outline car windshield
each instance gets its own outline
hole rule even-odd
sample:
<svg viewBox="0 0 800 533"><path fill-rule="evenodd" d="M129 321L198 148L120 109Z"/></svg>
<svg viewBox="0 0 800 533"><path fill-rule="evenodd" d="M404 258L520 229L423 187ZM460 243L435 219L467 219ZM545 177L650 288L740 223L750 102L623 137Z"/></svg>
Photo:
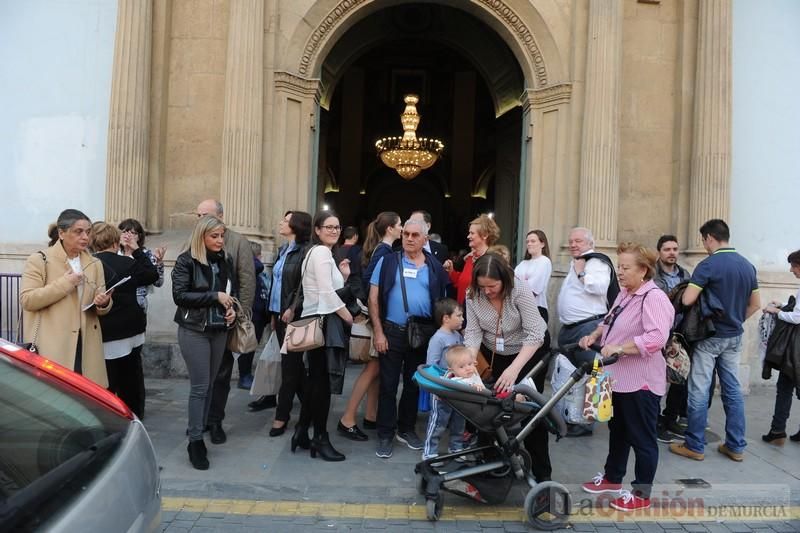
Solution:
<svg viewBox="0 0 800 533"><path fill-rule="evenodd" d="M47 374L4 355L0 355L0 477L0 529L6 530L13 524L15 529L26 530L35 527L39 520L44 520L56 507L64 504L63 499L80 492L80 487L96 476L116 448L130 425L130 421L116 414L82 393L76 391Z"/></svg>

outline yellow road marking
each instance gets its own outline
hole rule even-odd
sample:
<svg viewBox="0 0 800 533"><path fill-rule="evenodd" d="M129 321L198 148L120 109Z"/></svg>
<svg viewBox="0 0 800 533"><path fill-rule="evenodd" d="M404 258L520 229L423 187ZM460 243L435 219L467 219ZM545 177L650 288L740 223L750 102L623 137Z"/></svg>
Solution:
<svg viewBox="0 0 800 533"><path fill-rule="evenodd" d="M402 519L426 520L426 510L424 504L358 504L300 501L267 501L165 497L162 500L162 511L182 511L264 516L313 516L321 518ZM800 506L738 506L712 506L704 508L683 508L677 506L667 509L657 507L632 513L622 513L609 508L574 509L569 521L575 523L606 521L666 522L753 521L787 521L800 519ZM491 506L445 505L440 520L497 521L525 521L524 511L519 507Z"/></svg>

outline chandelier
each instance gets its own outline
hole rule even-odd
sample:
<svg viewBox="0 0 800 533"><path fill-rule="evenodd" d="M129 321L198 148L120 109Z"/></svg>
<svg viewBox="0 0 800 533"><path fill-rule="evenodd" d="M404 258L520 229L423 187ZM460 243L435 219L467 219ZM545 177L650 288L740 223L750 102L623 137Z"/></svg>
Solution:
<svg viewBox="0 0 800 533"><path fill-rule="evenodd" d="M417 111L416 105L420 99L417 95L409 94L404 97L405 109L401 116L401 121L404 132L402 137L386 137L376 141L375 146L379 156L385 165L396 170L403 179L410 180L416 177L423 170L429 168L436 162L444 148L444 144L437 139L417 138L416 131L421 118Z"/></svg>

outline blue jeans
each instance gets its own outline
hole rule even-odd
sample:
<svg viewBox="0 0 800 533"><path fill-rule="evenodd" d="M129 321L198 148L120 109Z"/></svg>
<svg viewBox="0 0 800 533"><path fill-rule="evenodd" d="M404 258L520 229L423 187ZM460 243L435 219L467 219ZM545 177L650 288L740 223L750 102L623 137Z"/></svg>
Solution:
<svg viewBox="0 0 800 533"><path fill-rule="evenodd" d="M721 398L726 417L725 428L725 445L732 452L741 453L746 446L744 402L738 375L739 365L742 349L742 335L729 338L714 337L701 341L695 345L692 357L692 362L688 385L688 427L685 433L685 446L694 452L703 453L705 445L705 430L708 412L708 401L712 376L716 366L721 389Z"/></svg>
<svg viewBox="0 0 800 533"><path fill-rule="evenodd" d="M465 418L453 410L453 408L445 402L440 400L437 396L432 395L432 404L428 421L426 437L423 452L423 460L427 460L439 454L439 442L443 433L449 428L450 434L448 448L450 453L460 451L464 448L463 435L465 428Z"/></svg>

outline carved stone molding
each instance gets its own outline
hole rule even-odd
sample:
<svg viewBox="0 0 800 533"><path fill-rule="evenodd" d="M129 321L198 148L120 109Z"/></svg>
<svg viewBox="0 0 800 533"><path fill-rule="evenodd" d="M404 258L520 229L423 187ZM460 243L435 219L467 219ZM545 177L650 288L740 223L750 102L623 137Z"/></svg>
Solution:
<svg viewBox="0 0 800 533"><path fill-rule="evenodd" d="M283 71L276 71L274 75L274 85L277 90L282 90L302 98L314 97L315 101L319 102L322 92L322 85L321 80L314 78L307 78Z"/></svg>
<svg viewBox="0 0 800 533"><path fill-rule="evenodd" d="M505 26L509 28L519 42L529 53L538 85L543 87L547 85L547 70L544 58L533 34L512 8L502 0L474 0L495 17L503 22ZM328 14L315 29L307 41L297 71L302 75L308 75L311 64L318 54L322 44L326 41L333 30L353 11L369 0L341 0Z"/></svg>
<svg viewBox="0 0 800 533"><path fill-rule="evenodd" d="M572 90L572 85L568 83L564 83L537 90L525 90L520 97L523 107L523 112L526 112L530 109L538 109L555 106L567 103L571 100Z"/></svg>

